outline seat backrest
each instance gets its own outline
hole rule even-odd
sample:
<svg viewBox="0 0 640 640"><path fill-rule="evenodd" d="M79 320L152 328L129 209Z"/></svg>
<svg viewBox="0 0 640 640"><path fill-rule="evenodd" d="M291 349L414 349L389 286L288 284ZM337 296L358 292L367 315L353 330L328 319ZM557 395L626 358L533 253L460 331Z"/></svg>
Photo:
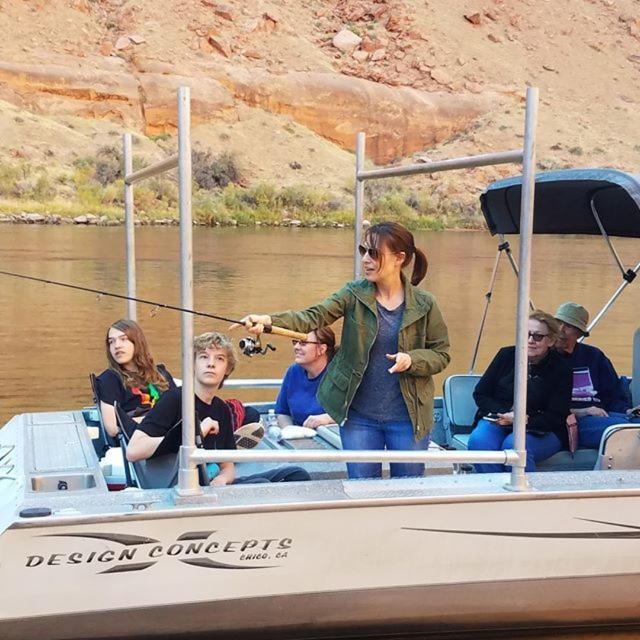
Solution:
<svg viewBox="0 0 640 640"><path fill-rule="evenodd" d="M89 378L93 396L93 399L96 405L98 412L98 416L101 439L106 443L107 447L118 447L119 443L116 438L112 437L107 431L104 424L100 407L101 400L99 394L97 384L97 379L95 373L90 373Z"/></svg>
<svg viewBox="0 0 640 640"><path fill-rule="evenodd" d="M640 424L625 424L609 425L603 433L600 444L596 469L609 470L630 469L635 470L640 469Z"/></svg>
<svg viewBox="0 0 640 640"><path fill-rule="evenodd" d="M175 453L171 453L145 460L137 461L132 463L139 488L144 489L157 489L173 487L177 482L179 470L179 456Z"/></svg>
<svg viewBox="0 0 640 640"><path fill-rule="evenodd" d="M452 434L469 433L471 432L476 413L478 408L473 397L473 392L481 376L477 374L458 374L447 377L444 382L444 387L443 400L449 423Z"/></svg>

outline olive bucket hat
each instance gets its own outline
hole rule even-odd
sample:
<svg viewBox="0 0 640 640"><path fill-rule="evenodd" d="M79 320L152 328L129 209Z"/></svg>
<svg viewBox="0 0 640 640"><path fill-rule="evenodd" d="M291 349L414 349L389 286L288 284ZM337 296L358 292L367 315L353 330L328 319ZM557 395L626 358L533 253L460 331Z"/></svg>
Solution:
<svg viewBox="0 0 640 640"><path fill-rule="evenodd" d="M582 306L573 302L566 302L559 306L555 314L555 318L563 323L571 325L581 331L583 335L588 337L589 335L587 328L589 317L588 311Z"/></svg>

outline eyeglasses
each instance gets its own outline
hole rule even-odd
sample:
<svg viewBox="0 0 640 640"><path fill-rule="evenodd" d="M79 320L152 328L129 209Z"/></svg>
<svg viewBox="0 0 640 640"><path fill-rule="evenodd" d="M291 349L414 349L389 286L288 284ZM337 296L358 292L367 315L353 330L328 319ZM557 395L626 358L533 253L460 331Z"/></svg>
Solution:
<svg viewBox="0 0 640 640"><path fill-rule="evenodd" d="M533 341L537 343L542 341L544 337L548 336L550 334L546 333L529 332L528 335L528 339L532 339Z"/></svg>
<svg viewBox="0 0 640 640"><path fill-rule="evenodd" d="M302 340L292 339L291 342L294 347L299 344L301 346L306 346L309 344L321 344L320 342L308 340Z"/></svg>
<svg viewBox="0 0 640 640"><path fill-rule="evenodd" d="M377 261L380 257L380 252L377 248L373 247L368 247L361 244L358 246L358 250L361 257L364 257L368 253L372 260Z"/></svg>

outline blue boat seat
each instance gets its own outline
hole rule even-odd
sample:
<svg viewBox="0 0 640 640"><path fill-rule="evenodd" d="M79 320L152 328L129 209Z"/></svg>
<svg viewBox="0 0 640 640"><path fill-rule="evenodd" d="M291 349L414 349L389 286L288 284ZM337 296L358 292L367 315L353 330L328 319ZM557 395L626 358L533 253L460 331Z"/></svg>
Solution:
<svg viewBox="0 0 640 640"><path fill-rule="evenodd" d="M473 424L477 410L477 406L473 397L473 392L481 376L477 374L458 374L447 377L444 382L443 402L448 422L448 431L446 444L456 449L467 449L468 438L473 428Z"/></svg>
<svg viewBox="0 0 640 640"><path fill-rule="evenodd" d="M481 376L477 374L458 374L448 377L444 382L443 400L448 421L450 434L447 444L456 449L467 449L469 436L477 410L477 406L473 397L473 392ZM562 451L537 464L537 470L544 471L588 470L594 469L599 452L591 449L581 448L572 456L569 451Z"/></svg>

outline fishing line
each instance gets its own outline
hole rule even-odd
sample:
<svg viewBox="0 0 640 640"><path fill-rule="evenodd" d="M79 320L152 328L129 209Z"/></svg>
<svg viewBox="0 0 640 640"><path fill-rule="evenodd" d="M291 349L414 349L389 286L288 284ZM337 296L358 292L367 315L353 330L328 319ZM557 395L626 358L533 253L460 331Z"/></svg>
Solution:
<svg viewBox="0 0 640 640"><path fill-rule="evenodd" d="M0 270L0 275L8 276L67 288L96 294L99 302L102 296L110 297L125 300L129 300L152 306L156 313L159 308L173 310L191 314L195 316L200 316L232 323L243 325L242 321L210 313L203 312L163 303L92 288L23 274Z"/></svg>

